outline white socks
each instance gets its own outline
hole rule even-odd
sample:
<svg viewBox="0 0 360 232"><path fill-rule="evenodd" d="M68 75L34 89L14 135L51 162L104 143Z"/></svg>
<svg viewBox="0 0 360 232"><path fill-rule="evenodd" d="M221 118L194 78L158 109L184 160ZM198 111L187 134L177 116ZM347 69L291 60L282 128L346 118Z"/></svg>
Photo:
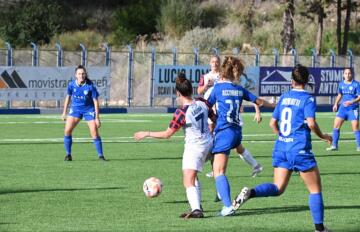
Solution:
<svg viewBox="0 0 360 232"><path fill-rule="evenodd" d="M239 154L239 157L251 166L252 166L252 168L256 167L258 164L257 162L253 157L250 152L246 149L245 149L243 153L244 154Z"/></svg>
<svg viewBox="0 0 360 232"><path fill-rule="evenodd" d="M196 210L194 209L199 209L200 211L200 203L199 194L196 187L195 186L191 186L193 187L186 188L186 193L188 201L190 205L192 211Z"/></svg>
<svg viewBox="0 0 360 232"><path fill-rule="evenodd" d="M201 184L198 179L197 177L195 180L195 186L197 190L198 194L199 201L200 203L202 199L201 190Z"/></svg>

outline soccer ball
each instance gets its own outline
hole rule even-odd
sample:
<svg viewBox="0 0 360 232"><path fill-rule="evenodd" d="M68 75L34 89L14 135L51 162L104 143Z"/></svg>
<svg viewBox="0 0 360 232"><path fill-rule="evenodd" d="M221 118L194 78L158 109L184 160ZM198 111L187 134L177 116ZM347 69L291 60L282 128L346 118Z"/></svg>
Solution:
<svg viewBox="0 0 360 232"><path fill-rule="evenodd" d="M150 198L156 197L159 196L162 191L163 184L162 183L158 178L154 177L149 177L151 178L146 179L143 185L143 190L146 196Z"/></svg>

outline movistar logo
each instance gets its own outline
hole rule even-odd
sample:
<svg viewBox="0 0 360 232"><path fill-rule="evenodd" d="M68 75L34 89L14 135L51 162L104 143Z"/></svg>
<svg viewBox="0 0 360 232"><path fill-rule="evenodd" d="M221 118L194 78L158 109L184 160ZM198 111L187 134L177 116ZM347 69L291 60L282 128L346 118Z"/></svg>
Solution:
<svg viewBox="0 0 360 232"><path fill-rule="evenodd" d="M19 75L15 70L9 76L9 74L5 69L5 71L1 73L0 84L0 89L11 88L27 88L27 87Z"/></svg>

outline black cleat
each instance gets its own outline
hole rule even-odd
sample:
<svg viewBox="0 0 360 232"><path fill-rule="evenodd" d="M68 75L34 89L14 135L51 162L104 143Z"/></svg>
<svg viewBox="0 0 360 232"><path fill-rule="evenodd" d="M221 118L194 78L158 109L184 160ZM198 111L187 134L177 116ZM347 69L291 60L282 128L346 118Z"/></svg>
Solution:
<svg viewBox="0 0 360 232"><path fill-rule="evenodd" d="M70 155L66 155L64 159L64 161L72 161L72 156Z"/></svg>
<svg viewBox="0 0 360 232"><path fill-rule="evenodd" d="M218 197L217 193L216 196L214 200L214 202L218 202L222 200Z"/></svg>
<svg viewBox="0 0 360 232"><path fill-rule="evenodd" d="M106 160L104 156L99 156L99 160L103 161L107 161Z"/></svg>
<svg viewBox="0 0 360 232"><path fill-rule="evenodd" d="M180 218L188 219L189 218L204 218L204 216L203 212L199 209L195 209L194 211L190 212L186 212L180 215Z"/></svg>

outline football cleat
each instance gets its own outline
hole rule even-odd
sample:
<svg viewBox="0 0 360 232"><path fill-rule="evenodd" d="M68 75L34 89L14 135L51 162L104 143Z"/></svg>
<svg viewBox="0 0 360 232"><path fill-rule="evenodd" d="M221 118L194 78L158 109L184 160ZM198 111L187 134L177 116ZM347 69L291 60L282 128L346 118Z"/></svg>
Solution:
<svg viewBox="0 0 360 232"><path fill-rule="evenodd" d="M72 161L72 156L70 155L66 155L64 159L64 161Z"/></svg>
<svg viewBox="0 0 360 232"><path fill-rule="evenodd" d="M99 160L103 161L107 161L106 160L104 156L99 156Z"/></svg>
<svg viewBox="0 0 360 232"><path fill-rule="evenodd" d="M198 209L196 209L190 212L186 212L180 215L180 218L188 219L189 218L204 218L204 214L203 214L202 210Z"/></svg>
<svg viewBox="0 0 360 232"><path fill-rule="evenodd" d="M208 173L206 173L206 177L211 178L215 177L214 176L212 171Z"/></svg>
<svg viewBox="0 0 360 232"><path fill-rule="evenodd" d="M235 199L234 198L233 204L233 208L236 210L246 202L250 197L251 191L248 187L244 187Z"/></svg>
<svg viewBox="0 0 360 232"><path fill-rule="evenodd" d="M224 216L222 217L229 216L234 216L235 214L235 210L233 206L229 206L229 207L224 206L220 212L219 212L217 216Z"/></svg>
<svg viewBox="0 0 360 232"><path fill-rule="evenodd" d="M329 230L329 229L325 227L324 230L320 231L319 230L315 230L315 232L331 232L331 230Z"/></svg>
<svg viewBox="0 0 360 232"><path fill-rule="evenodd" d="M337 151L338 149L336 146L332 145L329 147L325 149L328 151Z"/></svg>
<svg viewBox="0 0 360 232"><path fill-rule="evenodd" d="M250 176L255 177L263 171L263 167L259 164L257 165L253 168L253 169L252 175Z"/></svg>

